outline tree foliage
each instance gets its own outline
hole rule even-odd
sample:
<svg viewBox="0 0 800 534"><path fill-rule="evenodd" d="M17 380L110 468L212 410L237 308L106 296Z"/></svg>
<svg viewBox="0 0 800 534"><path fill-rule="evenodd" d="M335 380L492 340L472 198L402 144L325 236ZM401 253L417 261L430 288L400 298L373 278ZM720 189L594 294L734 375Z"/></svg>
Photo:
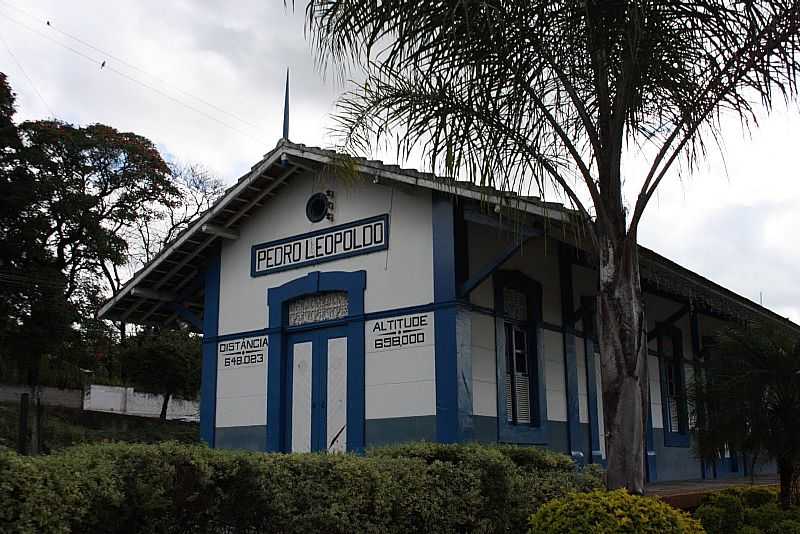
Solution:
<svg viewBox="0 0 800 534"><path fill-rule="evenodd" d="M221 183L196 166L168 165L149 139L100 124L77 126L56 120L14 122L15 96L4 74L0 73L0 357L0 372L15 372L4 379L37 381L46 371L48 383L80 383L80 368L98 370L104 376L115 366L109 359L115 335L110 325L95 318L95 313L109 292L117 292L127 274L137 269L211 204L222 191Z"/></svg>
<svg viewBox="0 0 800 534"><path fill-rule="evenodd" d="M725 0L591 1L438 0L363 2L355 0L312 0L307 7L310 34L324 61L365 66L366 79L342 99L337 118L345 149L369 150L381 142L396 142L406 155L415 147L423 149L433 169L505 190L546 192L548 183L556 186L595 224L621 224L621 156L628 145L658 149L628 218L630 233L634 232L645 206L674 161L683 153L691 164L719 132L719 119L726 110L745 121L756 119L755 110L796 94L797 49L800 44L800 4L794 0L732 2ZM592 205L583 205L580 188L587 190Z"/></svg>
<svg viewBox="0 0 800 534"><path fill-rule="evenodd" d="M200 387L201 367L201 338L185 330L163 330L156 333L147 332L125 339L120 348L123 376L142 391L155 394L162 394L164 398L160 419L165 419L169 401L172 396L178 396L189 399L196 398Z"/></svg>
<svg viewBox="0 0 800 534"><path fill-rule="evenodd" d="M758 110L795 97L800 41L800 0L381 0L310 0L306 8L308 29L323 66L334 65L343 75L356 66L364 78L340 100L335 127L345 151L368 152L376 148L395 147L402 158L422 153L432 172L507 191L543 196L557 192L578 211L578 223L598 264L599 280L597 310L610 486L644 491L643 435L646 400L646 334L638 259L637 230L647 204L677 160L691 169L711 144L720 142L723 117L730 114L746 125L755 123ZM650 160L649 170L641 177L623 167L623 157L634 150ZM625 199L623 185L639 192ZM500 204L514 204L509 195Z"/></svg>
<svg viewBox="0 0 800 534"><path fill-rule="evenodd" d="M711 462L723 456L725 449L746 453L752 458L766 458L776 461L781 479L781 501L786 507L791 503L800 504L796 490L800 472L800 357L800 339L785 332L755 325L748 328L730 328L720 333L716 347L709 351L705 363L704 377L697 380L692 388L697 419L702 422L697 432L699 454Z"/></svg>

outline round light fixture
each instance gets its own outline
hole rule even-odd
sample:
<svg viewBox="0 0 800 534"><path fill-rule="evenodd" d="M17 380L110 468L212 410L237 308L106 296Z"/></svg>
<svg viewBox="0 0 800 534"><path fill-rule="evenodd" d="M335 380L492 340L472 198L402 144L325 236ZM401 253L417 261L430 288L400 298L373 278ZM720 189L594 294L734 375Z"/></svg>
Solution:
<svg viewBox="0 0 800 534"><path fill-rule="evenodd" d="M322 220L327 216L329 207L329 200L325 193L319 192L312 195L307 202L306 207L306 213L308 220L314 223L320 222Z"/></svg>

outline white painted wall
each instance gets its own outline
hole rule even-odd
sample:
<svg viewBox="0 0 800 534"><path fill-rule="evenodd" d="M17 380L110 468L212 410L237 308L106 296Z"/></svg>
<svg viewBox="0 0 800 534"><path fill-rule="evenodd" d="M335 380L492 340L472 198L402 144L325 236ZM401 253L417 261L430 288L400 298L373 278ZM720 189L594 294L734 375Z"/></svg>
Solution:
<svg viewBox="0 0 800 534"><path fill-rule="evenodd" d="M647 364L649 380L651 412L653 428L663 428L663 417L660 378L659 359L655 356L649 355Z"/></svg>
<svg viewBox="0 0 800 534"><path fill-rule="evenodd" d="M548 330L542 330L544 345L545 367L545 386L547 401L547 420L566 422L568 418L563 347L563 335L559 332Z"/></svg>
<svg viewBox="0 0 800 534"><path fill-rule="evenodd" d="M261 356L250 363L231 363L226 361L238 352L235 344L243 340L232 340L218 343L217 394L216 427L256 426L266 424L267 396L267 365L268 351L267 338L263 336L263 346L258 352L250 352L250 356ZM220 345L235 345L228 350ZM246 338L250 340L255 340L260 338Z"/></svg>
<svg viewBox="0 0 800 534"><path fill-rule="evenodd" d="M85 391L83 401L84 410L117 413L147 417L160 417L163 400L163 395L153 395L134 391L134 388L127 387L99 385L90 385ZM167 419L181 419L195 421L199 421L199 405L197 401L174 398L168 404Z"/></svg>
<svg viewBox="0 0 800 534"><path fill-rule="evenodd" d="M267 327L268 315L266 300L267 290L303 276L312 271L354 271L363 269L367 271L367 286L365 294L365 312L431 303L433 299L433 278L432 211L430 191L401 189L362 181L347 184L306 174L295 178L260 210L247 220L241 229L239 239L225 242L222 250L221 269L219 334L228 334L259 329ZM250 274L251 246L334 226L390 212L390 233L388 250L352 257L253 278ZM306 202L312 193L329 189L335 192L335 220L312 223L305 216Z"/></svg>
<svg viewBox="0 0 800 534"><path fill-rule="evenodd" d="M587 379L586 371L585 348L584 339L580 337L576 337L576 350L578 383L579 417L580 423L589 423L588 406Z"/></svg>
<svg viewBox="0 0 800 534"><path fill-rule="evenodd" d="M472 345L471 349L472 359L473 403L473 415L497 417L496 353L495 348L495 319L491 316L476 312L469 312L471 319L471 329Z"/></svg>
<svg viewBox="0 0 800 534"><path fill-rule="evenodd" d="M375 419L435 415L436 411L434 312L427 313L365 322L366 351L365 356L365 419ZM387 319L411 318L415 316L425 316L426 327L422 331L425 335L424 340L418 343L385 349L376 349L373 341L377 334L377 329L382 321L386 324Z"/></svg>

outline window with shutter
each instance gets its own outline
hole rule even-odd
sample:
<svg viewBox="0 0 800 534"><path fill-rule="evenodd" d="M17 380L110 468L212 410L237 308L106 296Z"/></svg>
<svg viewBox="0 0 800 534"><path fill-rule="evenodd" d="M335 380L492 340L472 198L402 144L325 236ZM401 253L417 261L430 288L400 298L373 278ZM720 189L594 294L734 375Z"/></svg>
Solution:
<svg viewBox="0 0 800 534"><path fill-rule="evenodd" d="M542 318L542 287L539 282L517 271L498 270L493 275L494 297L497 385L498 441L511 443L544 444L549 441L549 429L547 423L544 385L542 381L543 365L539 336Z"/></svg>
<svg viewBox="0 0 800 534"><path fill-rule="evenodd" d="M507 419L511 424L531 424L533 420L531 413L531 386L529 345L527 327L523 325L528 319L527 295L515 289L504 288L503 292L504 302L504 317L511 320L505 322L506 376L506 397Z"/></svg>
<svg viewBox="0 0 800 534"><path fill-rule="evenodd" d="M658 348L661 371L665 439L669 439L669 434L676 435L686 435L688 430L688 412L682 348L682 335L680 330L674 326L662 325L659 330Z"/></svg>

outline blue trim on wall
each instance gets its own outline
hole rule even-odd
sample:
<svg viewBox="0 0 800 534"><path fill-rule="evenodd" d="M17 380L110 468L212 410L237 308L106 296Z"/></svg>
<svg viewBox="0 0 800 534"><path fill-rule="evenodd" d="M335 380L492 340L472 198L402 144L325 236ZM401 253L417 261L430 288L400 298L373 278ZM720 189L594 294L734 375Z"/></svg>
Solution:
<svg viewBox="0 0 800 534"><path fill-rule="evenodd" d="M292 406L286 402L289 370L285 349L288 335L288 323L287 302L296 298L321 292L344 291L348 293L349 313L357 319L347 322L348 352L347 367L348 375L347 436L347 450L355 452L363 450L364 443L365 396L364 357L364 291L366 287L366 270L351 272L313 272L304 276L268 290L270 344L268 361L267 408L267 450L272 451L287 450L288 419L282 407Z"/></svg>
<svg viewBox="0 0 800 534"><path fill-rule="evenodd" d="M436 405L436 419L437 441L444 443L458 442L461 438L460 417L458 406L459 384L458 378L459 374L456 341L456 307L454 305L435 309L434 314ZM432 196L432 223L434 303L456 302L454 208L452 196L434 192Z"/></svg>
<svg viewBox="0 0 800 534"><path fill-rule="evenodd" d="M204 343L202 351L201 391L200 414L200 432L201 440L213 448L215 443L216 396L217 390L217 348L216 343ZM220 251L216 249L206 267L205 276L203 327L204 336L216 337L218 333L219 317L220 265Z"/></svg>
<svg viewBox="0 0 800 534"><path fill-rule="evenodd" d="M548 425L546 403L544 349L543 334L541 325L542 309L542 288L541 284L516 271L497 271L494 276L494 285L495 325L497 402L498 438L499 442L534 444L547 444L550 440ZM530 392L533 408L531 415L533 420L531 425L523 425L508 423L506 396L505 320L503 316L504 303L503 294L503 287L512 287L528 294L528 307L530 319L527 325L529 344L529 369L536 369L535 376L529 376Z"/></svg>
<svg viewBox="0 0 800 534"><path fill-rule="evenodd" d="M324 228L302 234L251 246L251 277L257 277L300 268L311 265L315 265L345 258L382 251L388 249L390 235L388 214L383 214L336 226ZM318 259L308 260L266 270L256 271L256 255L259 250L314 237L379 221L384 221L384 238L381 245L335 254Z"/></svg>

